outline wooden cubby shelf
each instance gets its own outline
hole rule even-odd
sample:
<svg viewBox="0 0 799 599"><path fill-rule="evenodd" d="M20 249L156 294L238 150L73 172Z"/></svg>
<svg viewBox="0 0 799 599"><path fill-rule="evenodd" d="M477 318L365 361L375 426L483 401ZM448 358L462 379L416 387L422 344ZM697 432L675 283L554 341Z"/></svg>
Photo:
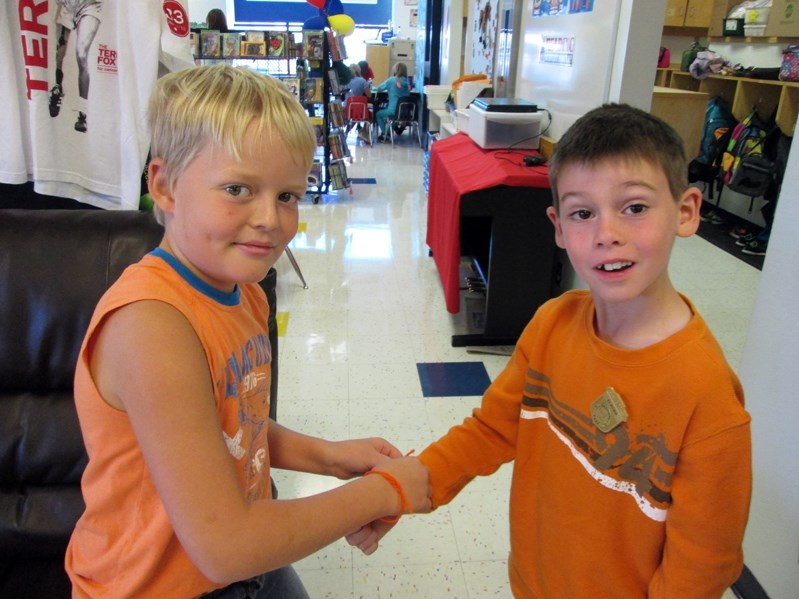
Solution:
<svg viewBox="0 0 799 599"><path fill-rule="evenodd" d="M707 93L709 97L720 96L730 104L734 116L740 121L755 107L763 118L774 116L776 123L786 135L793 136L799 110L799 83L716 75L712 75L702 80L694 79L689 73L670 67L657 70L656 85L677 89Z"/></svg>

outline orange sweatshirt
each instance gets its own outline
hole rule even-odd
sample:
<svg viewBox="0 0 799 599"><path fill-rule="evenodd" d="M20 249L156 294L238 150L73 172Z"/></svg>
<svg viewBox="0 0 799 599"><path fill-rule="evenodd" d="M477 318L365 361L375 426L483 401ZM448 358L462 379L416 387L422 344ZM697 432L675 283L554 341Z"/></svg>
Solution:
<svg viewBox="0 0 799 599"><path fill-rule="evenodd" d="M514 460L510 504L511 543L509 565L511 587L516 598L617 598L682 599L719 597L741 572L743 562L741 546L751 493L751 460L750 419L743 407L743 391L714 337L692 305L693 317L683 331L642 350L623 350L600 340L593 331L594 304L588 291L571 291L543 305L523 333L507 366L486 392L480 409L421 453L420 459L430 468L434 507L447 503L476 475L490 475L503 463ZM604 433L607 405L590 406L609 386L616 390L626 409L627 419Z"/></svg>
<svg viewBox="0 0 799 599"><path fill-rule="evenodd" d="M157 250L129 268L101 299L91 321L79 355L75 380L75 399L89 461L81 481L86 508L73 533L66 553L66 568L73 584L73 598L101 597L182 598L198 596L219 586L206 579L190 560L176 536L150 476L127 414L110 407L101 397L90 375L91 344L108 314L125 305L145 299L155 299L172 305L189 320L203 345L214 390L217 411L231 458L235 463L242 488L251 501L271 496L270 467L267 439L272 356L267 327L268 307L264 293L257 284L239 286L233 293L223 293L206 284L161 250Z"/></svg>

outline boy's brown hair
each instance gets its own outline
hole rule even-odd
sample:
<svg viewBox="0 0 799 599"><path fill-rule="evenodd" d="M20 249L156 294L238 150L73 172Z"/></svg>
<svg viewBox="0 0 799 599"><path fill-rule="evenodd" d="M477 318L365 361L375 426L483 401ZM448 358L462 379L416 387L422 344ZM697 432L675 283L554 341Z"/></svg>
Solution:
<svg viewBox="0 0 799 599"><path fill-rule="evenodd" d="M557 181L565 167L574 164L592 166L604 159L633 160L644 160L661 169L666 176L672 197L678 199L688 186L686 156L681 138L672 127L660 119L642 110L626 104L609 103L591 110L577 120L559 140L549 161L549 178L553 196L553 206L558 210L559 204Z"/></svg>

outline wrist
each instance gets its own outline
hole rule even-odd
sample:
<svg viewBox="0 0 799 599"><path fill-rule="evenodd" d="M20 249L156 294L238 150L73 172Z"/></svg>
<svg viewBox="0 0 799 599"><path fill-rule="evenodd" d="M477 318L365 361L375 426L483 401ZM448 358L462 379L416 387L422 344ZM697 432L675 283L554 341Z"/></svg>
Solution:
<svg viewBox="0 0 799 599"><path fill-rule="evenodd" d="M389 523L396 523L402 515L406 513L411 514L413 510L400 483L394 476L387 472L373 469L364 473L364 477L375 474L374 478L381 479L385 482L384 487L388 486L391 490L390 493L392 509L388 513L388 515L380 518L380 520Z"/></svg>
<svg viewBox="0 0 799 599"><path fill-rule="evenodd" d="M320 467L320 474L327 475L334 475L337 462L338 453L336 448L337 442L327 440L319 439L320 442L316 449L317 462Z"/></svg>

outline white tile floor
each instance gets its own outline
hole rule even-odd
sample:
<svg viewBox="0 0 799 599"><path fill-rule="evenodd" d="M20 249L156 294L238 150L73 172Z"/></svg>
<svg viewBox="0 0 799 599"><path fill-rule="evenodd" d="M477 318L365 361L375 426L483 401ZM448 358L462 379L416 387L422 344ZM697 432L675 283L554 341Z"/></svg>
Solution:
<svg viewBox="0 0 799 599"><path fill-rule="evenodd" d="M350 178L376 178L376 185L354 185L352 196L344 191L323 198L317 206L303 201L299 219L307 225L291 245L310 288L304 290L285 256L278 263L278 310L288 315L285 337L280 337L278 419L287 426L332 440L380 435L404 450L421 449L471 412L479 397L423 398L415 364L419 362L482 360L492 380L508 358L470 353L449 344L456 318L446 312L437 272L425 246L427 198L422 185L422 151L405 136L398 145L356 146L351 134L352 165L348 165ZM508 541L507 512L509 465L492 477L475 481L450 504L431 515L406 517L383 541L377 553L367 558L341 541L295 564L312 598L359 599L416 598L449 599L511 598L506 572ZM761 272L695 237L677 242L671 270L676 286L692 298L715 332L734 367L738 365ZM320 477L277 471L274 475L282 497L310 495L333 487L340 482Z"/></svg>

